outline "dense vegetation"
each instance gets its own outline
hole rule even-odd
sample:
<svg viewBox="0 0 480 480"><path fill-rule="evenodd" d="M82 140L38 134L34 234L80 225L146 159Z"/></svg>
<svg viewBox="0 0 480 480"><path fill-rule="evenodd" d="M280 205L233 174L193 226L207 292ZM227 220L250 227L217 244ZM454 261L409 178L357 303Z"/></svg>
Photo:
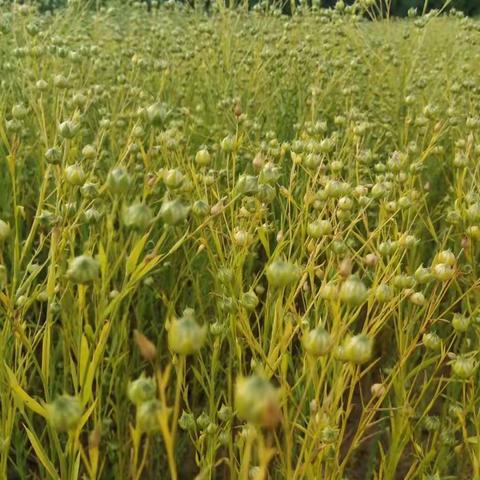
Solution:
<svg viewBox="0 0 480 480"><path fill-rule="evenodd" d="M409 11L415 9L421 13L427 13L434 9L448 11L453 9L462 12L467 15L480 15L480 2L472 0L379 0L372 1L345 0L346 6L358 3L382 4L381 10L384 16L407 16ZM283 13L291 14L293 6L309 5L309 7L316 6L324 8L334 8L338 0L273 0L269 1L249 0L225 0L221 3L227 6L242 5L246 4L251 8L258 4L268 4L282 9ZM68 0L33 0L21 2L17 0L3 0L4 2L21 3L29 3L36 6L42 11L54 11L59 8L63 8L68 4ZM70 0L70 3L77 3L93 9L113 5L119 6L126 2L122 0ZM210 0L183 0L188 6L201 5L209 12L211 5L218 2ZM138 0L150 8L159 7L169 0Z"/></svg>
<svg viewBox="0 0 480 480"><path fill-rule="evenodd" d="M220 9L210 15L170 3L148 14L143 6L112 8L99 13L68 8L59 16L39 15L27 6L3 9L0 18L0 303L0 477L11 479L332 479L480 479L480 430L478 374L480 286L478 265L480 232L479 155L480 57L473 53L480 43L480 24L457 15L371 22L358 10L304 10L288 18L257 8L249 13Z"/></svg>

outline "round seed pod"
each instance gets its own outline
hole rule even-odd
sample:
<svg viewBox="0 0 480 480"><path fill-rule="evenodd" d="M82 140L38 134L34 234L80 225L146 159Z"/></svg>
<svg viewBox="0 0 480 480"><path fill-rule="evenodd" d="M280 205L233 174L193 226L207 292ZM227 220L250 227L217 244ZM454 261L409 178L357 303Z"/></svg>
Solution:
<svg viewBox="0 0 480 480"><path fill-rule="evenodd" d="M420 292L414 292L408 297L409 301L415 305L421 306L425 305L426 301L425 296Z"/></svg>
<svg viewBox="0 0 480 480"><path fill-rule="evenodd" d="M119 195L125 194L128 190L130 186L131 182L131 178L127 170L123 167L116 167L109 172L106 183L108 189L112 194Z"/></svg>
<svg viewBox="0 0 480 480"><path fill-rule="evenodd" d="M81 186L85 183L86 175L82 167L78 164L74 164L65 168L64 175L65 179L70 185L77 186Z"/></svg>
<svg viewBox="0 0 480 480"><path fill-rule="evenodd" d="M279 391L266 379L258 375L253 375L249 377L241 377L237 379L235 387L235 407L238 417L243 420L259 426L268 427L272 428L279 422L281 417L279 401Z"/></svg>
<svg viewBox="0 0 480 480"><path fill-rule="evenodd" d="M54 164L58 164L60 163L62 158L62 154L61 150L57 147L50 147L45 153L45 159L47 163Z"/></svg>
<svg viewBox="0 0 480 480"><path fill-rule="evenodd" d="M422 341L424 345L427 349L437 351L441 349L442 343L441 339L440 338L436 333L432 332L428 332L428 333L423 334Z"/></svg>
<svg viewBox="0 0 480 480"><path fill-rule="evenodd" d="M58 126L58 131L59 135L65 139L71 139L78 133L79 129L79 124L74 123L73 121L68 120L63 122Z"/></svg>
<svg viewBox="0 0 480 480"><path fill-rule="evenodd" d="M293 264L289 262L280 260L276 260L267 267L266 272L267 279L270 285L274 288L278 288L285 287L293 283L298 280L300 272L298 267Z"/></svg>
<svg viewBox="0 0 480 480"><path fill-rule="evenodd" d="M444 264L452 267L456 265L456 258L454 254L449 250L445 250L438 253L436 259L436 263L440 264Z"/></svg>
<svg viewBox="0 0 480 480"><path fill-rule="evenodd" d="M7 240L10 235L11 231L9 224L4 221L0 219L0 242Z"/></svg>
<svg viewBox="0 0 480 480"><path fill-rule="evenodd" d="M184 410L182 413L181 417L179 419L178 423L181 429L187 431L194 431L196 426L196 423L194 417L192 413L189 413Z"/></svg>
<svg viewBox="0 0 480 480"><path fill-rule="evenodd" d="M317 220L312 222L307 225L307 234L313 238L317 239L323 236L328 235L332 232L333 228L331 224L328 220Z"/></svg>
<svg viewBox="0 0 480 480"><path fill-rule="evenodd" d="M163 408L161 402L157 399L151 399L141 403L137 406L137 410L136 415L137 426L142 432L150 434L154 433L160 430L160 421L159 417L162 413Z"/></svg>
<svg viewBox="0 0 480 480"><path fill-rule="evenodd" d="M347 339L344 345L344 354L346 360L356 364L362 364L367 362L371 359L373 351L373 340L366 335L362 334L357 335Z"/></svg>
<svg viewBox="0 0 480 480"><path fill-rule="evenodd" d="M460 333L464 333L468 330L471 323L471 319L460 314L456 313L453 317L452 321L452 325L456 332Z"/></svg>
<svg viewBox="0 0 480 480"><path fill-rule="evenodd" d="M195 162L200 166L205 167L203 166L208 166L211 162L211 158L210 154L206 148L201 148L203 149L198 150L195 156Z"/></svg>
<svg viewBox="0 0 480 480"><path fill-rule="evenodd" d="M415 272L414 277L415 279L418 284L425 284L429 282L433 279L433 276L430 269L422 266L419 266Z"/></svg>
<svg viewBox="0 0 480 480"><path fill-rule="evenodd" d="M132 228L141 231L145 231L151 224L153 220L153 216L151 211L149 207L142 203L137 202L129 206L124 208L122 216L123 224L128 228Z"/></svg>
<svg viewBox="0 0 480 480"><path fill-rule="evenodd" d="M449 265L443 263L439 263L432 267L432 274L435 279L441 281L448 281L454 278L455 274L455 270Z"/></svg>
<svg viewBox="0 0 480 480"><path fill-rule="evenodd" d="M473 357L457 356L452 364L452 373L457 377L461 379L465 380L473 376L477 368L477 365Z"/></svg>
<svg viewBox="0 0 480 480"><path fill-rule="evenodd" d="M392 288L389 285L385 284L379 284L375 289L375 296L376 300L383 303L386 302L390 301L393 297L394 293Z"/></svg>
<svg viewBox="0 0 480 480"><path fill-rule="evenodd" d="M72 431L76 429L82 416L83 411L81 403L78 398L68 395L60 396L50 404L49 403L46 407L48 414L48 420L55 429L59 431Z"/></svg>
<svg viewBox="0 0 480 480"><path fill-rule="evenodd" d="M97 184L92 182L86 182L80 187L80 191L83 197L87 199L91 200L98 197L99 196L99 192Z"/></svg>
<svg viewBox="0 0 480 480"><path fill-rule="evenodd" d="M143 373L139 378L129 383L127 393L128 393L128 397L133 404L138 405L144 402L154 399L156 394L156 383L154 378L146 377Z"/></svg>
<svg viewBox="0 0 480 480"><path fill-rule="evenodd" d="M156 102L145 109L146 118L149 123L153 126L159 126L164 123L168 116L168 111L166 106L160 102Z"/></svg>
<svg viewBox="0 0 480 480"><path fill-rule="evenodd" d="M75 283L82 284L86 284L91 282L98 278L100 271L98 261L89 256L85 255L82 255L70 260L69 265L67 272L67 276L69 280Z"/></svg>
<svg viewBox="0 0 480 480"><path fill-rule="evenodd" d="M302 340L303 346L305 350L310 356L317 357L327 354L331 349L333 344L332 338L325 328L321 327L316 328L311 330L305 334Z"/></svg>
<svg viewBox="0 0 480 480"><path fill-rule="evenodd" d="M180 319L173 320L168 329L168 344L171 351L180 355L191 355L197 352L204 344L206 339L207 329L206 325L201 326L196 322L193 309L186 309Z"/></svg>
<svg viewBox="0 0 480 480"><path fill-rule="evenodd" d="M241 295L240 302L243 307L247 310L249 311L253 311L258 306L259 302L258 296L256 294L253 290L248 290L250 291L245 292Z"/></svg>
<svg viewBox="0 0 480 480"><path fill-rule="evenodd" d="M362 281L355 276L351 276L346 280L341 285L339 293L339 297L342 302L352 306L359 306L367 299L368 295L368 291Z"/></svg>
<svg viewBox="0 0 480 480"><path fill-rule="evenodd" d="M319 290L319 294L322 299L328 300L332 300L336 298L338 294L338 286L333 282L327 282L322 284Z"/></svg>
<svg viewBox="0 0 480 480"><path fill-rule="evenodd" d="M164 201L160 210L160 216L164 222L168 225L176 225L185 220L189 214L190 208L182 203L179 199L168 201Z"/></svg>
<svg viewBox="0 0 480 480"><path fill-rule="evenodd" d="M176 189L182 186L182 184L184 181L185 177L179 170L175 169L170 169L163 174L163 179L166 186L170 189Z"/></svg>
<svg viewBox="0 0 480 480"><path fill-rule="evenodd" d="M232 408L227 405L223 404L219 411L218 412L218 417L221 421L226 422L230 421L231 420L233 415Z"/></svg>
<svg viewBox="0 0 480 480"><path fill-rule="evenodd" d="M17 120L21 120L27 117L28 113L28 108L24 107L26 106L22 104L17 104L12 107L12 117Z"/></svg>

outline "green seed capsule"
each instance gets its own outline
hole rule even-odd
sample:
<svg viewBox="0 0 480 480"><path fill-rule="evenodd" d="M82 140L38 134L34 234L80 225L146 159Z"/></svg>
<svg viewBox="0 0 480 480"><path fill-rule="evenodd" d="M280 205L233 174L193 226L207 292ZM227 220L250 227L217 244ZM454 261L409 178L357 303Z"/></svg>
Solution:
<svg viewBox="0 0 480 480"><path fill-rule="evenodd" d="M453 279L455 275L455 270L450 266L446 264L440 263L439 263L432 268L432 274L434 278L440 281L447 281Z"/></svg>
<svg viewBox="0 0 480 480"><path fill-rule="evenodd" d="M89 225L93 225L98 224L102 217L102 213L100 212L96 209L92 207L84 211L84 218L85 222Z"/></svg>
<svg viewBox="0 0 480 480"><path fill-rule="evenodd" d="M430 282L433 278L433 276L430 269L422 266L420 266L415 272L414 277L417 283L420 284L425 284Z"/></svg>
<svg viewBox="0 0 480 480"><path fill-rule="evenodd" d="M238 417L243 420L260 426L269 427L274 427L280 419L279 392L268 380L257 375L247 377L242 377L238 378L235 386L235 407Z"/></svg>
<svg viewBox="0 0 480 480"><path fill-rule="evenodd" d="M467 331L470 325L471 321L471 319L460 314L454 314L452 321L452 325L456 332L463 333Z"/></svg>
<svg viewBox="0 0 480 480"><path fill-rule="evenodd" d="M218 440L219 442L223 447L227 447L230 442L231 442L232 438L231 432L227 431L223 431L225 432L221 432L218 436Z"/></svg>
<svg viewBox="0 0 480 480"><path fill-rule="evenodd" d="M425 296L420 292L414 292L408 297L409 301L415 305L421 306L425 305L426 301Z"/></svg>
<svg viewBox="0 0 480 480"><path fill-rule="evenodd" d="M268 184L262 184L258 186L258 191L256 192L256 196L260 202L267 204L268 204L272 203L276 196L276 191L274 187Z"/></svg>
<svg viewBox="0 0 480 480"><path fill-rule="evenodd" d="M16 120L20 120L26 118L28 114L28 109L22 104L17 104L12 107L12 117L16 119Z"/></svg>
<svg viewBox="0 0 480 480"><path fill-rule="evenodd" d="M415 279L412 276L400 274L399 275L395 275L392 280L392 283L395 288L400 289L409 289L414 287L415 283Z"/></svg>
<svg viewBox="0 0 480 480"><path fill-rule="evenodd" d="M210 154L206 148L203 148L196 152L195 161L199 166L208 166L211 162L211 158Z"/></svg>
<svg viewBox="0 0 480 480"><path fill-rule="evenodd" d="M160 210L160 216L167 225L176 225L185 220L188 216L190 209L190 207L184 205L178 198L174 200L164 202Z"/></svg>
<svg viewBox="0 0 480 480"><path fill-rule="evenodd" d="M376 300L383 303L386 302L390 301L393 297L394 293L392 288L388 285L384 284L381 284L376 287L375 292L375 296Z"/></svg>
<svg viewBox="0 0 480 480"><path fill-rule="evenodd" d="M128 190L130 186L131 182L131 178L127 170L123 167L116 167L109 172L106 183L108 189L112 194L117 195L125 194Z"/></svg>
<svg viewBox="0 0 480 480"><path fill-rule="evenodd" d="M322 284L319 290L319 294L322 299L328 300L332 300L336 298L338 294L338 286L333 282L328 282L323 284Z"/></svg>
<svg viewBox="0 0 480 480"><path fill-rule="evenodd" d="M445 250L438 253L436 259L436 263L440 264L444 264L452 267L456 265L456 258L454 254L449 250Z"/></svg>
<svg viewBox="0 0 480 480"><path fill-rule="evenodd" d="M59 164L61 161L62 157L62 153L60 149L56 147L53 147L48 149L45 153L45 159L48 163L53 164Z"/></svg>
<svg viewBox="0 0 480 480"><path fill-rule="evenodd" d="M279 180L281 175L281 171L279 167L277 167L273 162L267 162L263 167L259 174L258 180L259 184L275 184Z"/></svg>
<svg viewBox="0 0 480 480"><path fill-rule="evenodd" d="M84 184L86 179L86 175L82 167L78 164L74 164L65 168L64 174L66 182L74 186L80 186Z"/></svg>
<svg viewBox="0 0 480 480"><path fill-rule="evenodd" d="M313 238L317 239L325 235L330 234L332 230L332 226L328 220L318 220L313 222L312 222L307 225L307 234Z"/></svg>
<svg viewBox="0 0 480 480"><path fill-rule="evenodd" d="M90 200L97 198L99 195L98 185L92 182L86 182L81 186L80 191L83 198Z"/></svg>
<svg viewBox="0 0 480 480"><path fill-rule="evenodd" d="M58 397L55 401L47 405L46 407L48 414L48 420L55 429L59 431L72 431L76 429L82 416L83 411L81 403L78 398L68 395L63 395Z"/></svg>
<svg viewBox="0 0 480 480"><path fill-rule="evenodd" d="M477 202L469 206L467 210L466 211L466 216L467 218L471 223L480 221L480 203Z"/></svg>
<svg viewBox="0 0 480 480"><path fill-rule="evenodd" d="M158 102L147 107L145 111L146 117L149 123L154 126L159 126L163 124L166 120L168 116L168 111L167 107L163 104Z"/></svg>
<svg viewBox="0 0 480 480"><path fill-rule="evenodd" d="M79 130L80 126L72 121L67 120L67 121L62 122L58 127L58 132L60 136L66 139L71 139L76 135Z"/></svg>
<svg viewBox="0 0 480 480"><path fill-rule="evenodd" d="M335 254L340 255L346 255L348 251L348 246L345 241L336 239L334 240L333 240L331 244L332 250Z"/></svg>
<svg viewBox="0 0 480 480"><path fill-rule="evenodd" d="M259 300L257 296L253 290L249 290L249 291L242 294L240 300L241 305L247 310L249 311L253 311L258 306L259 302Z"/></svg>
<svg viewBox="0 0 480 480"><path fill-rule="evenodd" d="M241 175L238 179L235 189L236 193L243 195L252 194L257 192L258 188L258 177L251 175Z"/></svg>
<svg viewBox="0 0 480 480"><path fill-rule="evenodd" d="M86 284L95 280L99 277L100 270L98 261L89 256L83 255L76 257L69 262L69 267L67 271L67 276L72 282L80 284Z"/></svg>
<svg viewBox="0 0 480 480"><path fill-rule="evenodd" d="M332 339L329 333L322 327L318 327L306 333L302 340L303 346L305 350L310 356L317 357L327 354L331 349L333 344Z"/></svg>
<svg viewBox="0 0 480 480"><path fill-rule="evenodd" d="M238 147L237 140L235 135L229 135L222 139L220 143L221 149L226 153L230 153L234 152L237 148Z"/></svg>
<svg viewBox="0 0 480 480"><path fill-rule="evenodd" d="M189 413L184 410L182 413L181 417L179 419L178 423L181 429L187 431L194 431L196 426L196 423L194 417L192 413Z"/></svg>
<svg viewBox="0 0 480 480"><path fill-rule="evenodd" d="M65 89L63 88L68 88L70 84L69 80L64 76L62 75L56 75L53 80L54 85L55 87Z"/></svg>
<svg viewBox="0 0 480 480"><path fill-rule="evenodd" d="M182 186L182 184L184 181L185 177L179 170L175 169L170 169L163 174L163 179L166 186L170 189L176 189Z"/></svg>
<svg viewBox="0 0 480 480"><path fill-rule="evenodd" d="M475 373L477 366L476 362L475 362L474 358L470 357L459 356L452 362L452 371L455 376L465 380L471 377Z"/></svg>
<svg viewBox="0 0 480 480"><path fill-rule="evenodd" d="M137 412L136 416L137 426L141 432L152 434L160 430L160 415L162 415L162 405L160 401L156 399L151 399L141 403L137 407Z"/></svg>
<svg viewBox="0 0 480 480"><path fill-rule="evenodd" d="M233 415L232 408L224 404L223 404L219 411L218 412L218 417L221 421L226 422L230 421L231 420Z"/></svg>
<svg viewBox="0 0 480 480"><path fill-rule="evenodd" d="M42 92L46 91L48 87L48 83L45 80L41 79L36 82L35 87L38 90Z"/></svg>
<svg viewBox="0 0 480 480"><path fill-rule="evenodd" d="M156 383L154 378L146 377L143 373L139 378L129 383L127 393L128 393L128 397L136 406L144 402L154 399L156 395Z"/></svg>
<svg viewBox="0 0 480 480"><path fill-rule="evenodd" d="M352 306L359 306L367 299L368 295L368 291L362 281L355 276L351 276L341 285L339 293L339 297L342 302Z"/></svg>
<svg viewBox="0 0 480 480"><path fill-rule="evenodd" d="M9 224L4 221L0 219L0 242L7 240L10 235L11 231Z"/></svg>
<svg viewBox="0 0 480 480"><path fill-rule="evenodd" d="M209 214L210 210L210 207L206 201L202 200L198 200L193 203L192 208L192 212L195 217L200 218L200 219L205 217Z"/></svg>
<svg viewBox="0 0 480 480"><path fill-rule="evenodd" d="M194 312L192 309L186 309L180 319L173 320L168 331L168 344L171 351L180 355L190 355L195 353L202 348L206 339L207 329L206 325L201 326L195 321Z"/></svg>
<svg viewBox="0 0 480 480"><path fill-rule="evenodd" d="M358 335L354 336L347 339L344 345L344 353L346 360L356 364L362 364L367 362L371 359L373 351L373 340L367 336L363 334Z"/></svg>
<svg viewBox="0 0 480 480"><path fill-rule="evenodd" d="M422 341L424 345L427 349L437 351L441 349L442 343L441 339L440 338L437 334L433 332L428 332L430 333L425 333L422 338Z"/></svg>
<svg viewBox="0 0 480 480"><path fill-rule="evenodd" d="M275 288L285 287L297 281L300 275L300 271L298 267L293 264L289 262L280 260L276 260L267 267L266 272L267 279L270 285Z"/></svg>
<svg viewBox="0 0 480 480"><path fill-rule="evenodd" d="M124 225L128 228L135 229L141 231L145 231L151 224L153 220L153 216L150 209L147 205L138 202L130 206L124 208L122 218Z"/></svg>
<svg viewBox="0 0 480 480"><path fill-rule="evenodd" d="M325 194L330 198L339 198L348 195L351 187L348 183L342 182L335 180L331 180L326 183L325 188Z"/></svg>

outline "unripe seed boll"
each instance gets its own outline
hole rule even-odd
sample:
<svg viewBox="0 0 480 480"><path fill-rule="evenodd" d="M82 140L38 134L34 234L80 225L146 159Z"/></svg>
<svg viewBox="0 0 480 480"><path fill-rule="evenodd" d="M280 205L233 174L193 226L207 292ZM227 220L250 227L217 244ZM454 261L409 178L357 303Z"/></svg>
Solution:
<svg viewBox="0 0 480 480"><path fill-rule="evenodd" d="M156 383L154 378L150 378L142 374L139 378L129 383L128 388L128 397L136 406L142 403L155 398L156 392Z"/></svg>
<svg viewBox="0 0 480 480"><path fill-rule="evenodd" d="M286 261L276 260L267 267L266 272L267 279L269 283L272 287L277 288L285 287L297 281L300 275L300 268L291 263Z"/></svg>
<svg viewBox="0 0 480 480"><path fill-rule="evenodd" d="M4 221L0 219L0 242L3 242L9 238L11 231L9 224Z"/></svg>
<svg viewBox="0 0 480 480"><path fill-rule="evenodd" d="M66 181L70 184L74 186L81 186L85 183L86 175L82 167L78 164L74 164L65 168L64 175Z"/></svg>
<svg viewBox="0 0 480 480"><path fill-rule="evenodd" d="M373 340L367 336L363 334L358 335L354 336L347 339L344 345L344 354L346 360L356 364L361 364L365 363L371 359L373 351Z"/></svg>
<svg viewBox="0 0 480 480"><path fill-rule="evenodd" d="M80 400L78 398L68 395L60 396L50 404L49 403L46 407L48 415L48 420L50 423L56 430L68 432L76 429L82 416L83 411Z"/></svg>
<svg viewBox="0 0 480 480"><path fill-rule="evenodd" d="M310 356L314 357L318 357L327 354L331 349L333 345L332 339L329 333L322 327L318 327L312 330L311 330L305 334L302 340L303 346L305 350Z"/></svg>
<svg viewBox="0 0 480 480"><path fill-rule="evenodd" d="M351 276L351 277L344 281L341 286L339 293L339 297L342 302L352 306L358 306L366 300L368 295L368 291L362 281L355 276Z"/></svg>
<svg viewBox="0 0 480 480"><path fill-rule="evenodd" d="M109 191L113 194L119 195L127 192L130 186L131 180L130 176L127 170L123 167L116 167L109 172L106 183Z"/></svg>
<svg viewBox="0 0 480 480"><path fill-rule="evenodd" d="M242 377L237 380L235 387L235 408L239 418L253 424L265 427L273 427L279 422L280 418L279 391L266 379L257 375L247 377Z"/></svg>
<svg viewBox="0 0 480 480"><path fill-rule="evenodd" d="M207 331L207 325L200 326L195 320L193 309L186 309L180 319L173 320L168 329L168 344L171 351L181 355L190 355L196 353L202 347L205 342Z"/></svg>
<svg viewBox="0 0 480 480"><path fill-rule="evenodd" d="M99 265L98 261L89 256L86 255L82 255L70 260L69 265L67 272L67 276L69 280L75 283L82 284L86 284L91 282L95 280L99 277L100 271Z"/></svg>

